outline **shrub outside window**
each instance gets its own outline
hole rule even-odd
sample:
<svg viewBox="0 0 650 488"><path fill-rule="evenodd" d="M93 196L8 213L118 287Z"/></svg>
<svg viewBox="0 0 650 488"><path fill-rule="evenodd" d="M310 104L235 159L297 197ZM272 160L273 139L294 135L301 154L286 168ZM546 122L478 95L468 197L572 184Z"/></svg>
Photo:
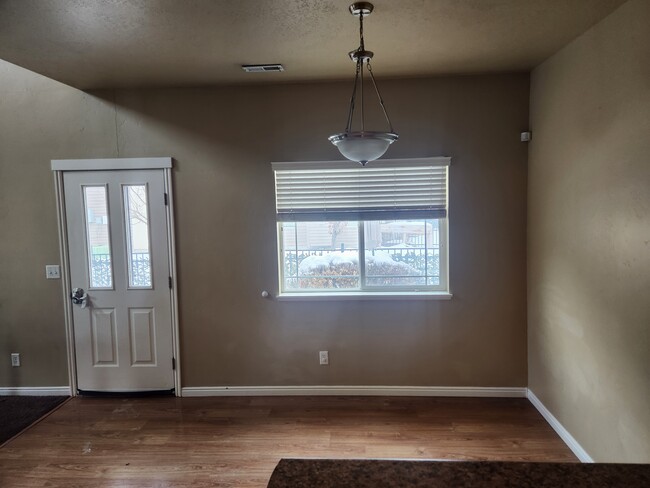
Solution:
<svg viewBox="0 0 650 488"><path fill-rule="evenodd" d="M351 167L348 162L306 163L273 163L276 179L276 204L278 228L280 295L322 295L406 293L419 294L448 292L447 253L447 174L448 158L428 158L416 160L382 160L373 162L373 167Z"/></svg>

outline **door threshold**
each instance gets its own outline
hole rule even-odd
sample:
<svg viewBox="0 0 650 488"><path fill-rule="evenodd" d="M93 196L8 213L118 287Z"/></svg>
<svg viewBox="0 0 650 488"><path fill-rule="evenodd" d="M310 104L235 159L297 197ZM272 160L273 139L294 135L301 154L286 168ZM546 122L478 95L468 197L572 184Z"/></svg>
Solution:
<svg viewBox="0 0 650 488"><path fill-rule="evenodd" d="M167 390L156 390L134 391L106 391L84 390L78 390L78 395L88 397L118 398L136 398L151 397L170 396L174 396L175 392L174 388Z"/></svg>

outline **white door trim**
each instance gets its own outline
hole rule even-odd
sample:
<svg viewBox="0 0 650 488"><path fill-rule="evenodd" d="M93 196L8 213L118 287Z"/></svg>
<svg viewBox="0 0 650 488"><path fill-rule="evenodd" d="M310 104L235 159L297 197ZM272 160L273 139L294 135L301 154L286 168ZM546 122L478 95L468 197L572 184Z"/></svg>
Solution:
<svg viewBox="0 0 650 488"><path fill-rule="evenodd" d="M62 287L67 348L68 370L71 396L77 396L77 376L71 302L69 298L72 290L70 280L69 255L67 236L67 224L63 191L63 172L70 171L130 170L137 169L163 169L165 190L168 196L168 203L166 207L167 235L169 247L169 263L172 280L171 298L172 322L172 344L175 361L174 380L175 396L181 396L181 384L178 305L175 234L173 211L173 197L171 175L172 157L162 157L160 158L128 158L104 159L51 160L51 167L54 177L57 211L57 217L60 251Z"/></svg>
<svg viewBox="0 0 650 488"><path fill-rule="evenodd" d="M79 159L51 160L51 169L54 171L81 171L104 170L154 169L166 169L172 167L172 157L156 157L154 158L127 158L105 159Z"/></svg>
<svg viewBox="0 0 650 488"><path fill-rule="evenodd" d="M72 313L70 297L71 290L68 260L69 254L67 242L67 229L65 211L65 206L63 196L63 171L54 171L58 232L60 252L62 291L63 295L64 315L67 349L68 372L70 389L70 396L77 396L77 382L74 339L72 321Z"/></svg>
<svg viewBox="0 0 650 488"><path fill-rule="evenodd" d="M180 350L179 338L180 336L179 326L177 272L175 238L174 201L171 170L171 166L164 169L164 182L168 200L166 208L167 217L169 260L169 267L172 279L171 296L172 334L172 344L175 361L174 378L175 392L176 396L181 397L181 373Z"/></svg>

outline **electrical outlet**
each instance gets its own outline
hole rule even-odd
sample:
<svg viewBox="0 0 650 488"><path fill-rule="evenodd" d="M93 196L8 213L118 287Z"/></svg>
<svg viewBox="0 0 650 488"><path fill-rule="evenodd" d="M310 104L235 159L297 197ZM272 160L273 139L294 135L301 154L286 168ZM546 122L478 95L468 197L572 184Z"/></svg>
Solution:
<svg viewBox="0 0 650 488"><path fill-rule="evenodd" d="M328 351L319 351L319 364L322 365L327 365L329 364L329 360Z"/></svg>
<svg viewBox="0 0 650 488"><path fill-rule="evenodd" d="M19 367L20 365L20 354L18 353L11 353L11 361L12 367Z"/></svg>
<svg viewBox="0 0 650 488"><path fill-rule="evenodd" d="M60 279L60 266L58 265L46 265L46 279Z"/></svg>

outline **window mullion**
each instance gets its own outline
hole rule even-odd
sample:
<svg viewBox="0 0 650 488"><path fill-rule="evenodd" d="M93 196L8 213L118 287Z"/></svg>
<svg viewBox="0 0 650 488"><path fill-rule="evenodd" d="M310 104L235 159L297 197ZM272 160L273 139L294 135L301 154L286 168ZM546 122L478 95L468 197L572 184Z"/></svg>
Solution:
<svg viewBox="0 0 650 488"><path fill-rule="evenodd" d="M360 290L366 290L365 261L365 225L364 221L358 221L358 238L359 248L358 252L359 260L360 282Z"/></svg>
<svg viewBox="0 0 650 488"><path fill-rule="evenodd" d="M297 230L298 226L298 223L296 222L293 227L294 227L294 231L295 251L295 267L296 279L296 283L299 283L299 259L298 234Z"/></svg>
<svg viewBox="0 0 650 488"><path fill-rule="evenodd" d="M429 225L429 220L424 220L424 252L425 282L425 286L429 286L429 280L428 259L429 249L427 237Z"/></svg>

